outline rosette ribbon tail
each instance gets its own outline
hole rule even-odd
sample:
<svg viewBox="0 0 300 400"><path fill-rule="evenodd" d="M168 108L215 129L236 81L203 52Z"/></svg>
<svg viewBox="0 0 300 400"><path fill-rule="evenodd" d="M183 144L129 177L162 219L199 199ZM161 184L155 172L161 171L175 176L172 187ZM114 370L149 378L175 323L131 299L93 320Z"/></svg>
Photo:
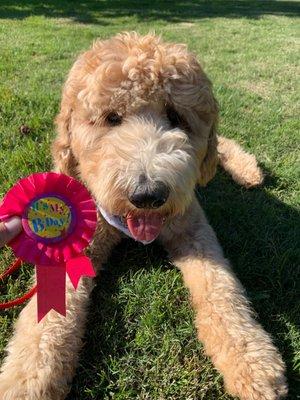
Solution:
<svg viewBox="0 0 300 400"><path fill-rule="evenodd" d="M38 319L39 323L47 313L52 309L64 316L66 315L66 304L65 300L66 286L66 266L64 265L54 266L36 265L37 291L37 297Z"/></svg>
<svg viewBox="0 0 300 400"><path fill-rule="evenodd" d="M83 276L91 277L95 277L96 275L91 261L90 258L84 255L80 255L80 256L69 259L66 263L66 270L71 281L76 291L80 278Z"/></svg>
<svg viewBox="0 0 300 400"><path fill-rule="evenodd" d="M37 285L37 296L38 318L39 323L47 313L52 309L64 316L66 316L66 271L76 291L79 281L82 276L95 277L96 275L89 257L80 254L80 256L69 259L65 264L54 266L37 265L36 269Z"/></svg>

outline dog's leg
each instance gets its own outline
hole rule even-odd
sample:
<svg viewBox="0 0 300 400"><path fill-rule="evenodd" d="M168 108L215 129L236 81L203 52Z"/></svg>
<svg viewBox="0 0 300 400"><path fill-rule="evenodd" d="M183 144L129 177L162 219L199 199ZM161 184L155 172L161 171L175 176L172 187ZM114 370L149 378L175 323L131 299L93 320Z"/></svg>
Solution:
<svg viewBox="0 0 300 400"><path fill-rule="evenodd" d="M274 346L269 336L253 317L244 294L244 290L225 259L212 229L207 222L203 212L195 201L187 219L178 220L165 230L162 236L162 240L171 257L172 262L181 270L185 284L189 290L196 313L196 322L199 338L203 343L207 354L211 357L213 362L223 375L228 392L239 397L244 400L273 400L278 399L285 395L287 391L284 374L285 368L280 355Z"/></svg>
<svg viewBox="0 0 300 400"><path fill-rule="evenodd" d="M69 282L67 286L67 316L63 317L52 310L39 324L37 320L36 298L32 299L22 311L15 325L15 332L7 347L8 354L2 367L2 372L0 376L0 400L59 400L64 399L67 393L77 365L79 351L81 347L87 313L89 295L93 287L92 279L82 278L76 292ZM118 237L110 236L101 228L103 232L99 232L93 250L93 260L96 259L95 266L99 267L99 262L104 262L108 256L112 247L117 243Z"/></svg>
<svg viewBox="0 0 300 400"><path fill-rule="evenodd" d="M239 184L248 188L260 185L263 181L264 177L262 171L258 165L255 156L247 152L239 145L233 140L220 136L218 136L218 142L217 147L219 160L219 164L230 174L235 182Z"/></svg>

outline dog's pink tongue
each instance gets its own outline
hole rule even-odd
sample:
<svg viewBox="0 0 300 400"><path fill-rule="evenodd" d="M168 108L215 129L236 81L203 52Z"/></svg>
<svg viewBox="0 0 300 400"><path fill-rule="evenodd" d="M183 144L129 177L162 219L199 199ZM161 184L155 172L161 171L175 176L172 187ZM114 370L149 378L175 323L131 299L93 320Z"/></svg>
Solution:
<svg viewBox="0 0 300 400"><path fill-rule="evenodd" d="M157 213L151 214L127 215L127 225L133 237L137 240L143 242L150 242L154 240L159 234L161 230L163 222L163 219L161 215Z"/></svg>

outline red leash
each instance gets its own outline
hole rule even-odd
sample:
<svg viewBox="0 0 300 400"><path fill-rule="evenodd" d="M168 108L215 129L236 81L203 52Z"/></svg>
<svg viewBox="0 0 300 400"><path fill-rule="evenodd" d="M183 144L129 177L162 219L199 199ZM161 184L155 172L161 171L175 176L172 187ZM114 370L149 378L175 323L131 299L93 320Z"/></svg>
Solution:
<svg viewBox="0 0 300 400"><path fill-rule="evenodd" d="M11 308L11 307L19 305L23 303L27 300L31 298L36 292L36 286L32 288L22 296L18 298L4 303L0 303L0 310L5 309ZM3 272L0 276L0 281L1 281L6 277L10 275L22 266L22 260L18 257L7 270Z"/></svg>

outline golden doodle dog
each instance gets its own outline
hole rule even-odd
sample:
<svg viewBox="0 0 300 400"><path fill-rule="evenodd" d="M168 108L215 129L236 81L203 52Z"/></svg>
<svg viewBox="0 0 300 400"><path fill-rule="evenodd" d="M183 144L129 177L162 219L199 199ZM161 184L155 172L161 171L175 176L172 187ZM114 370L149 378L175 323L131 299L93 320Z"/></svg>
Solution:
<svg viewBox="0 0 300 400"><path fill-rule="evenodd" d="M195 310L198 335L215 366L223 375L226 388L229 393L245 400L274 400L284 397L287 392L284 364L270 337L253 317L242 287L224 256L213 231L196 199L194 191L196 184L205 185L214 176L218 162L240 183L246 186L253 186L262 182L262 174L253 156L245 152L233 141L217 136L218 107L213 94L211 84L195 57L184 45L165 43L154 35L140 36L135 33L123 33L109 40L95 42L91 49L81 55L72 67L63 90L61 109L57 119L58 135L53 146L53 154L56 170L77 177L85 183L96 200L99 210L99 222L91 253L95 267L98 271L124 233L138 241L148 243L156 239L166 248L172 262L181 271ZM0 379L0 400L60 400L66 397L76 368L87 318L89 298L93 285L90 279L83 279L76 292L68 285L66 318L52 311L38 324L36 320L36 298L32 299L23 310L15 326L15 332L8 345Z"/></svg>

